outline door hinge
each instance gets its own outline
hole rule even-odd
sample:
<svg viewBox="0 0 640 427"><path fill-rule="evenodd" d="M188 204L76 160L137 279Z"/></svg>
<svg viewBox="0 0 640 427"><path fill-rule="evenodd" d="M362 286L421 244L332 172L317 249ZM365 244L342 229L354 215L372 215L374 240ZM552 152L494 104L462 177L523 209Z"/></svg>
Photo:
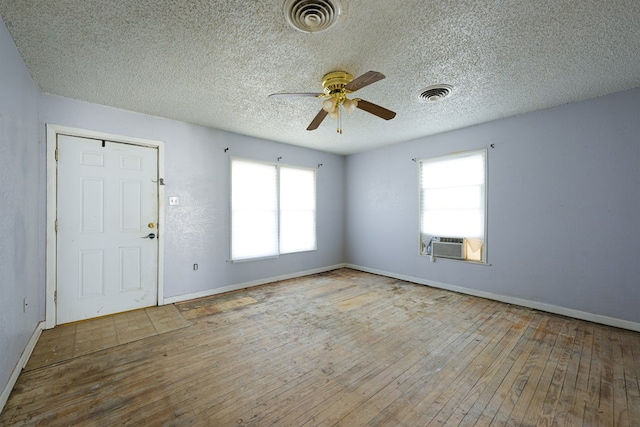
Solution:
<svg viewBox="0 0 640 427"><path fill-rule="evenodd" d="M58 150L56 147L55 154L55 160L58 161Z"/></svg>
<svg viewBox="0 0 640 427"><path fill-rule="evenodd" d="M54 291L54 303L57 303L57 291L58 290Z"/></svg>
<svg viewBox="0 0 640 427"><path fill-rule="evenodd" d="M58 221L56 218L54 227L55 229L56 234L58 231Z"/></svg>

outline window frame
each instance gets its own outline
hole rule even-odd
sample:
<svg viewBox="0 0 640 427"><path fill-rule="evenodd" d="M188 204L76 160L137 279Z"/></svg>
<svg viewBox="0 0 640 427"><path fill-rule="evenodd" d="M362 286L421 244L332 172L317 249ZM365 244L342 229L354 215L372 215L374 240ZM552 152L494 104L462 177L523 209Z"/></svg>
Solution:
<svg viewBox="0 0 640 427"><path fill-rule="evenodd" d="M318 242L317 225L317 168L308 167L258 160L242 157L234 156L230 156L229 161L229 255L229 262L236 263L278 258L283 255L296 254L317 251ZM234 226L233 221L233 161L239 161L261 165L274 166L276 173L276 197L277 229L276 233L277 239L277 254L233 259L233 230ZM313 228L314 240L314 248L291 252L282 252L280 243L281 239L281 202L280 198L281 190L280 172L281 168L295 169L313 172L314 186L314 209L313 214L314 224Z"/></svg>
<svg viewBox="0 0 640 427"><path fill-rule="evenodd" d="M482 148L453 152L447 154L428 157L423 158L417 161L418 166L417 170L418 178L418 247L419 255L425 257L429 257L434 261L435 259L481 265L489 265L489 252L488 247L489 235L488 219L489 205L489 184L489 159L487 146ZM422 184L423 164L427 162L432 162L440 160L451 160L457 158L468 157L476 154L482 154L484 158L484 191L483 240L482 260L459 259L442 257L434 257L424 252L423 236L427 234L422 231L422 223L423 191ZM438 236L441 237L458 237L456 236Z"/></svg>

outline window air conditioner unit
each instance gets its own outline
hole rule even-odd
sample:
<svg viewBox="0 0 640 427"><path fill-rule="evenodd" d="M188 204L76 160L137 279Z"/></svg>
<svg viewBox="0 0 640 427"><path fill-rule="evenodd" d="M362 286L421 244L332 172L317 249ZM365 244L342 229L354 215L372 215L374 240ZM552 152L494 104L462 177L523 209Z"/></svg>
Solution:
<svg viewBox="0 0 640 427"><path fill-rule="evenodd" d="M465 259L465 245L464 238L440 237L433 237L431 244L432 248L431 255L435 257L458 259Z"/></svg>

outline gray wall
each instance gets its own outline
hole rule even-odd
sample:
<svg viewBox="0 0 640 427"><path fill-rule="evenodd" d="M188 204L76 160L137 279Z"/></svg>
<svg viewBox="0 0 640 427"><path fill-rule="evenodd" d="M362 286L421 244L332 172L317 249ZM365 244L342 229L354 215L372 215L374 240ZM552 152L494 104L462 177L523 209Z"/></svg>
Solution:
<svg viewBox="0 0 640 427"><path fill-rule="evenodd" d="M0 19L0 229L2 233L0 240L0 391L2 391L37 325L44 318L42 269L43 255L39 213L43 207L39 196L39 177L42 172L40 166L38 134L38 90L26 68L3 22ZM23 305L24 297L28 304L25 311Z"/></svg>
<svg viewBox="0 0 640 427"><path fill-rule="evenodd" d="M347 157L347 261L354 265L493 294L537 302L634 322L640 321L640 88L595 99L510 118L354 155ZM418 165L412 160L483 147L495 144L488 152L488 266L474 265L448 260L432 262L418 255Z"/></svg>
<svg viewBox="0 0 640 427"><path fill-rule="evenodd" d="M127 136L164 141L165 145L165 209L166 215L164 227L165 249L165 279L164 297L171 297L331 266L344 262L344 157L174 121L41 93L40 100L40 118L43 141L46 123ZM236 263L229 263L230 190L229 155L273 162L280 156L282 163L313 168L322 163L317 173L317 223L318 251L283 255L276 259ZM180 206L168 206L168 196L179 196ZM199 264L199 270L193 271L193 263Z"/></svg>

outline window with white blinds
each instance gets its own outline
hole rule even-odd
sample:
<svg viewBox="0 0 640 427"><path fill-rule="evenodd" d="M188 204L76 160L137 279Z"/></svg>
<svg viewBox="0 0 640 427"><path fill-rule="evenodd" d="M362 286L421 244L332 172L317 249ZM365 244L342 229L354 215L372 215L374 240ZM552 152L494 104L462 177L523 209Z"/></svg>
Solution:
<svg viewBox="0 0 640 427"><path fill-rule="evenodd" d="M280 253L291 253L312 250L316 249L316 217L315 170L286 167L279 167L280 177L280 233Z"/></svg>
<svg viewBox="0 0 640 427"><path fill-rule="evenodd" d="M315 170L291 167L234 158L231 162L231 256L233 261L270 257L274 257L280 254L316 250L316 193Z"/></svg>
<svg viewBox="0 0 640 427"><path fill-rule="evenodd" d="M420 225L422 248L423 254L432 237L446 237L463 238L467 247L466 259L485 262L486 204L486 149L455 154L420 161Z"/></svg>

